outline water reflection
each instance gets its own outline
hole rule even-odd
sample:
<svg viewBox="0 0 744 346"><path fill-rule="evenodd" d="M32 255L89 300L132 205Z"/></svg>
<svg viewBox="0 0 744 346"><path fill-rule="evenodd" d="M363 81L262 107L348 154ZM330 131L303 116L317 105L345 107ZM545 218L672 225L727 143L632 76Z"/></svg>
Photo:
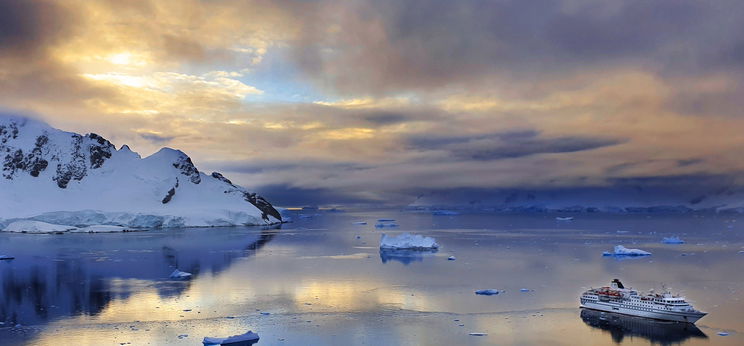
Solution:
<svg viewBox="0 0 744 346"><path fill-rule="evenodd" d="M178 296L190 287L190 281L170 281L167 274L175 268L193 273L196 278L201 273L209 272L216 274L228 268L235 259L253 255L275 236L276 231L269 228L237 233L224 229L171 231L149 234L128 234L93 236L83 235L41 237L25 235L14 236L16 260L0 266L0 321L7 325L21 324L34 325L65 316L85 315L94 316L100 314L114 299L126 299L143 287L153 287L161 298Z"/></svg>
<svg viewBox="0 0 744 346"><path fill-rule="evenodd" d="M666 322L636 317L597 311L594 310L582 309L580 315L582 320L589 326L609 332L614 342L619 344L627 337L638 337L646 339L652 343L664 345L677 344L684 342L691 338L698 338L707 339L707 335L700 330L695 325L687 323Z"/></svg>
<svg viewBox="0 0 744 346"><path fill-rule="evenodd" d="M408 265L414 262L422 262L425 257L428 257L436 253L438 251L436 249L430 250L421 250L399 249L380 249L380 252L379 252L382 263L386 263L390 261L395 261Z"/></svg>

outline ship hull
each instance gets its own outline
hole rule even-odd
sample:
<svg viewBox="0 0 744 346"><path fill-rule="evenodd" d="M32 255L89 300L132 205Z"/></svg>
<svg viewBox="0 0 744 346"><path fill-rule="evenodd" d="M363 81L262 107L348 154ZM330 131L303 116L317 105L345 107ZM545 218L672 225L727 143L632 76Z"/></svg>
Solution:
<svg viewBox="0 0 744 346"><path fill-rule="evenodd" d="M579 307L595 310L614 313L647 318L658 320L679 322L686 323L693 323L693 324L706 315L706 313L700 312L680 312L655 310L649 311L641 311L639 310L626 308L615 304L600 302L585 302Z"/></svg>

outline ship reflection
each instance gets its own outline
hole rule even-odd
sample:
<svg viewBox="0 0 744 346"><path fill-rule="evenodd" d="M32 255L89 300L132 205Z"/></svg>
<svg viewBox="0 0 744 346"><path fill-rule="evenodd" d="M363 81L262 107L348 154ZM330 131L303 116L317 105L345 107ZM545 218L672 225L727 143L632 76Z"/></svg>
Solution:
<svg viewBox="0 0 744 346"><path fill-rule="evenodd" d="M216 274L228 268L237 259L254 255L275 236L277 230L267 228L248 233L230 234L230 230L196 230L192 233L130 234L111 235L105 238L98 236L36 239L31 236L23 240L39 247L35 253L50 254L44 257L36 255L20 255L11 263L4 263L0 268L0 327L19 323L24 325L41 324L61 317L81 315L97 315L107 307L112 300L126 299L142 287L155 287L160 298L182 295L190 286L192 282L169 280L168 274L175 268L191 272L197 280L200 273L208 272Z"/></svg>
<svg viewBox="0 0 744 346"><path fill-rule="evenodd" d="M581 309L581 317L584 322L591 327L600 329L609 333L615 343L621 343L627 337L633 338L638 337L645 339L654 344L666 345L677 344L681 343L691 338L698 338L707 339L707 335L697 328L694 324L658 321L645 318L603 312L587 309Z"/></svg>

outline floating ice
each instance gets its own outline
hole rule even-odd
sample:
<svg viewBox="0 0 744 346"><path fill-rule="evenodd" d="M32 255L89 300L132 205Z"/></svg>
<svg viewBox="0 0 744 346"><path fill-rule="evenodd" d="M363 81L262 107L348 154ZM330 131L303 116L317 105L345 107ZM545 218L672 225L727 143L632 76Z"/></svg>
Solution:
<svg viewBox="0 0 744 346"><path fill-rule="evenodd" d="M457 259L456 258L455 256L449 256L448 259L449 261L453 261Z"/></svg>
<svg viewBox="0 0 744 346"><path fill-rule="evenodd" d="M476 289L475 294L480 295L496 295L505 292L497 289L480 289L482 290L477 290Z"/></svg>
<svg viewBox="0 0 744 346"><path fill-rule="evenodd" d="M53 224L48 223L44 222L27 220L21 221L16 221L9 224L3 231L7 232L22 233L34 233L38 234L61 233L76 229L76 227L63 225Z"/></svg>
<svg viewBox="0 0 744 346"><path fill-rule="evenodd" d="M247 333L239 335L231 336L226 338L208 337L204 337L203 342L204 345L248 345L259 340L258 334L248 331Z"/></svg>
<svg viewBox="0 0 744 346"><path fill-rule="evenodd" d="M432 215L439 216L450 216L459 215L460 213L456 211L448 210L434 210L433 212L432 210Z"/></svg>
<svg viewBox="0 0 744 346"><path fill-rule="evenodd" d="M727 336L730 334L727 332L722 331L717 333L719 336Z"/></svg>
<svg viewBox="0 0 744 346"><path fill-rule="evenodd" d="M614 253L608 252L604 252L602 256L648 256L652 254L649 252L637 249L628 249L621 245L616 245L614 248Z"/></svg>
<svg viewBox="0 0 744 346"><path fill-rule="evenodd" d="M374 225L376 226L374 227L379 228L392 228L399 227L399 225L395 223L378 223Z"/></svg>
<svg viewBox="0 0 744 346"><path fill-rule="evenodd" d="M530 292L531 290L526 288L522 288L521 287L520 292Z"/></svg>
<svg viewBox="0 0 744 346"><path fill-rule="evenodd" d="M686 242L677 236L673 236L671 237L665 237L662 239L662 243L667 244L683 244Z"/></svg>
<svg viewBox="0 0 744 346"><path fill-rule="evenodd" d="M13 260L14 258L14 257L6 255L0 255L0 260Z"/></svg>
<svg viewBox="0 0 744 346"><path fill-rule="evenodd" d="M377 220L379 222L393 222L397 220L393 219L382 218Z"/></svg>
<svg viewBox="0 0 744 346"><path fill-rule="evenodd" d="M387 236L386 234L382 234L380 242L380 249L404 249L421 250L438 249L439 247L434 238L421 236L422 235L413 235L409 233L404 233L398 236Z"/></svg>
<svg viewBox="0 0 744 346"><path fill-rule="evenodd" d="M177 269L176 269L171 273L170 278L172 279L183 280L187 280L191 278L192 274L190 273L181 271Z"/></svg>
<svg viewBox="0 0 744 346"><path fill-rule="evenodd" d="M471 336L486 336L489 334L482 332L472 332L468 334Z"/></svg>
<svg viewBox="0 0 744 346"><path fill-rule="evenodd" d="M358 222L353 222L354 225L367 225L367 222L365 221L356 221Z"/></svg>
<svg viewBox="0 0 744 346"><path fill-rule="evenodd" d="M556 217L555 220L560 221L570 221L574 220L574 217L570 217L571 216L567 217Z"/></svg>

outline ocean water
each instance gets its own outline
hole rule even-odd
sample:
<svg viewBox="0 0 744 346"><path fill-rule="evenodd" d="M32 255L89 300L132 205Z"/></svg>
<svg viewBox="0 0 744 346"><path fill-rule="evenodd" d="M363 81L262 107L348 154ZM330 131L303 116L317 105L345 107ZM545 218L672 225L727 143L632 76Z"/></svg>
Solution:
<svg viewBox="0 0 744 346"><path fill-rule="evenodd" d="M257 345L578 345L628 344L744 345L744 216L739 222L736 215L621 215L577 214L574 221L556 221L554 214L505 215L501 214L434 215L427 213L378 210L371 211L325 212L305 211L292 214L294 222L278 228L245 227L160 230L139 233L42 235L0 234L0 253L17 257L0 265L0 345L199 345L204 336L224 337L252 330L261 336ZM683 294L699 309L710 313L694 326L580 311L577 297L587 288L607 285L614 277L641 291L664 286ZM436 252L380 253L380 235L407 232L435 237L442 247ZM619 244L652 252L650 257L622 260L601 255ZM195 274L191 281L172 281L167 277L175 268ZM379 229L373 225L381 218L395 219L399 227ZM661 238L676 235L687 242L681 245L661 244ZM498 289L506 292L491 296L474 295L477 289ZM368 225L353 225L357 221L366 221Z"/></svg>

